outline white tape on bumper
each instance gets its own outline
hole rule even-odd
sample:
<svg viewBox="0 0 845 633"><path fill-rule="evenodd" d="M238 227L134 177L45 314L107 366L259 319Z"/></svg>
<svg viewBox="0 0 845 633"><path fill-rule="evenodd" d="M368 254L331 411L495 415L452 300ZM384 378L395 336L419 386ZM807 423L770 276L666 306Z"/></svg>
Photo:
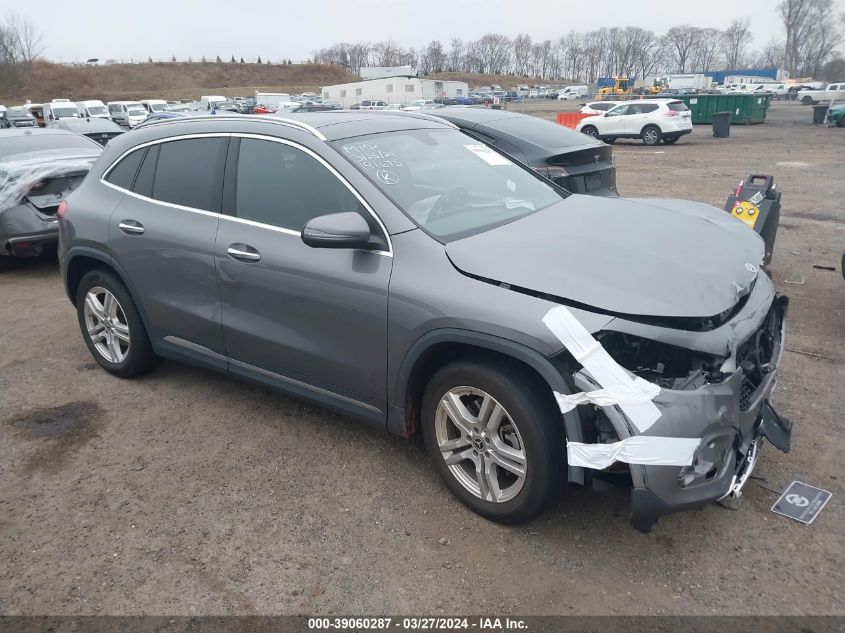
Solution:
<svg viewBox="0 0 845 633"><path fill-rule="evenodd" d="M544 323L574 357L592 376L603 389L592 392L565 396L561 394L555 394L564 413L571 402L585 399L601 406L618 405L640 433L647 431L662 414L652 400L660 391L656 384L646 389L642 383L651 384L641 379L634 379L625 369L618 365L601 345L584 327L566 307L558 306L549 310L543 318ZM559 396L564 399L562 405Z"/></svg>
<svg viewBox="0 0 845 633"><path fill-rule="evenodd" d="M602 470L606 468L616 461L632 464L671 466L686 466L691 464L695 451L701 442L701 438L684 438L641 436L636 436L608 444L587 444L575 442L567 442L568 465Z"/></svg>
<svg viewBox="0 0 845 633"><path fill-rule="evenodd" d="M589 392L582 392L571 395L554 392L555 397L562 412L566 412L580 405L591 403L601 407L628 404L640 404L651 400L659 394L661 387L638 377L633 381L643 392L639 394L613 394L606 389L601 389ZM631 399L624 400L629 395Z"/></svg>

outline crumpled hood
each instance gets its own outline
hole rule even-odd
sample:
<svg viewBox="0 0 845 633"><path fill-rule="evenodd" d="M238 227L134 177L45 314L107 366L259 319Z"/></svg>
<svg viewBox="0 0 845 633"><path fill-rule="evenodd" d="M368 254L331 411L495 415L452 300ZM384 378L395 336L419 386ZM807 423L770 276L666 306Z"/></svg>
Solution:
<svg viewBox="0 0 845 633"><path fill-rule="evenodd" d="M671 317L712 317L731 309L750 290L764 255L763 240L752 230L725 212L706 204L674 199L605 198L573 194L558 204L501 227L446 244L446 252L455 267L466 274L536 292L556 296L578 304L621 315Z"/></svg>

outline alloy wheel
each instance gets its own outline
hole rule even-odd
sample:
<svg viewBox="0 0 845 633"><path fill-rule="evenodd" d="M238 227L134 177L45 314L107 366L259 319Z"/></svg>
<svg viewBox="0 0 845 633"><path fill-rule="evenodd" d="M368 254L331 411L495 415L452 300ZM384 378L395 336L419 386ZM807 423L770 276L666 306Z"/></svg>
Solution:
<svg viewBox="0 0 845 633"><path fill-rule="evenodd" d="M524 486L527 467L527 458L523 442L516 424L501 404L487 393L474 387L460 386L449 390L442 398L435 413L435 437L442 456L451 473L462 486L476 497L496 503L504 503L516 497Z"/></svg>
<svg viewBox="0 0 845 633"><path fill-rule="evenodd" d="M651 128L646 130L644 134L644 142L648 145L655 145L659 140L659 134L656 129Z"/></svg>
<svg viewBox="0 0 845 633"><path fill-rule="evenodd" d="M123 362L129 353L130 339L130 332L128 323L122 307L116 297L108 290L99 286L94 286L86 293L83 312L86 331L95 349L106 361L117 364Z"/></svg>

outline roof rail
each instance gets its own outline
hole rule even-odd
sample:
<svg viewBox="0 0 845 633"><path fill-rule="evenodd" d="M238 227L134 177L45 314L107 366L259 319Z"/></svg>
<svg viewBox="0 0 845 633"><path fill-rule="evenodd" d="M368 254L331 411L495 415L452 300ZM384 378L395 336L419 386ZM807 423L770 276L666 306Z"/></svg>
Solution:
<svg viewBox="0 0 845 633"><path fill-rule="evenodd" d="M309 133L322 141L327 141L326 137L317 129L306 123L292 119L270 115L263 115L259 116L235 114L195 115L189 115L185 117L178 117L155 120L141 123L135 128L166 123L182 122L191 121L208 121L211 116L215 120L245 120L266 122L296 128Z"/></svg>

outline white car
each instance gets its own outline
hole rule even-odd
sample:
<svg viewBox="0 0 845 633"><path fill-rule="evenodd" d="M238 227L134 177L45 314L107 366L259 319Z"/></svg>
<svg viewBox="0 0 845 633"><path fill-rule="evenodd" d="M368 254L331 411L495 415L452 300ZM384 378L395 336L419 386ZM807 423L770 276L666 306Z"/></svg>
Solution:
<svg viewBox="0 0 845 633"><path fill-rule="evenodd" d="M691 112L683 101L669 99L644 99L620 103L600 116L594 116L584 119L577 125L576 130L595 138L611 143L620 138L635 138L642 139L644 145L651 146L657 145L662 141L668 144L674 144L682 136L692 132Z"/></svg>
<svg viewBox="0 0 845 633"><path fill-rule="evenodd" d="M588 87L585 85L574 85L572 86L568 86L557 92L557 100L575 100L581 98L586 98L588 94Z"/></svg>
<svg viewBox="0 0 845 633"><path fill-rule="evenodd" d="M602 114L617 106L621 102L615 101L600 101L588 103L578 111L585 114L594 114L592 115Z"/></svg>
<svg viewBox="0 0 845 633"><path fill-rule="evenodd" d="M836 84L829 84L825 89L815 90L807 89L799 90L797 94L797 98L803 105L810 105L822 102L829 102L845 100L845 83L838 83Z"/></svg>
<svg viewBox="0 0 845 633"><path fill-rule="evenodd" d="M402 109L406 111L411 111L420 110L427 107L429 108L436 105L433 100L429 99L420 99L412 101Z"/></svg>

